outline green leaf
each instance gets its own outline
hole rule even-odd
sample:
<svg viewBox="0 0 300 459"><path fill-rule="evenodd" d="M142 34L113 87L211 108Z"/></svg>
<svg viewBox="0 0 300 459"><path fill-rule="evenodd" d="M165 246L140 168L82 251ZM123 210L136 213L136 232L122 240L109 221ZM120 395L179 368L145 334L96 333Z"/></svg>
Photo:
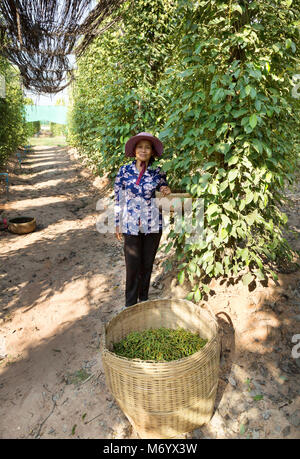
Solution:
<svg viewBox="0 0 300 459"><path fill-rule="evenodd" d="M257 94L256 90L254 90L256 89L251 87L250 95L252 99L255 99Z"/></svg>
<svg viewBox="0 0 300 459"><path fill-rule="evenodd" d="M202 175L199 180L199 183L207 183L210 178L211 178L212 174L210 173L206 173Z"/></svg>
<svg viewBox="0 0 300 459"><path fill-rule="evenodd" d="M224 274L223 266L220 262L216 262L215 267L215 275L218 275L219 273Z"/></svg>
<svg viewBox="0 0 300 459"><path fill-rule="evenodd" d="M293 41L291 42L292 52L295 53L297 48L296 47L295 43Z"/></svg>
<svg viewBox="0 0 300 459"><path fill-rule="evenodd" d="M242 199L239 206L239 210L241 211L245 208L246 204L245 200L243 199Z"/></svg>
<svg viewBox="0 0 300 459"><path fill-rule="evenodd" d="M72 429L72 430L71 434L74 435L75 433L75 432L77 425L75 424Z"/></svg>
<svg viewBox="0 0 300 459"><path fill-rule="evenodd" d="M214 92L213 99L212 99L214 103L219 102L226 96L226 94L223 88L218 88L217 91Z"/></svg>
<svg viewBox="0 0 300 459"><path fill-rule="evenodd" d="M221 231L221 232L220 236L222 240L226 239L228 235L228 232L226 228L222 228Z"/></svg>
<svg viewBox="0 0 300 459"><path fill-rule="evenodd" d="M269 158L265 161L273 163L276 167L278 163L278 162L275 158Z"/></svg>
<svg viewBox="0 0 300 459"><path fill-rule="evenodd" d="M257 99L255 102L255 107L257 111L260 111L261 109L261 101Z"/></svg>
<svg viewBox="0 0 300 459"><path fill-rule="evenodd" d="M271 275L272 273L273 280L276 280L274 281L278 280L278 275L271 270L270 271Z"/></svg>
<svg viewBox="0 0 300 459"><path fill-rule="evenodd" d="M197 268L197 266L194 262L190 262L189 265L189 270L193 273L195 273Z"/></svg>
<svg viewBox="0 0 300 459"><path fill-rule="evenodd" d="M211 194L216 195L218 195L218 189L216 183L212 183L209 190Z"/></svg>
<svg viewBox="0 0 300 459"><path fill-rule="evenodd" d="M232 205L228 202L229 203L224 203L223 206L225 209L230 211L234 212L234 209Z"/></svg>
<svg viewBox="0 0 300 459"><path fill-rule="evenodd" d="M246 202L245 199L242 199L240 203L239 208L240 211L244 210L246 206Z"/></svg>
<svg viewBox="0 0 300 459"><path fill-rule="evenodd" d="M236 179L237 176L239 172L238 169L233 169L235 170L230 170L228 175L228 179L229 181L230 182Z"/></svg>
<svg viewBox="0 0 300 459"><path fill-rule="evenodd" d="M261 281L265 279L265 274L262 272L264 271L258 270L256 271L255 272L255 273L257 280Z"/></svg>
<svg viewBox="0 0 300 459"><path fill-rule="evenodd" d="M218 170L218 174L221 178L222 177L226 176L226 172L224 168L219 168Z"/></svg>
<svg viewBox="0 0 300 459"><path fill-rule="evenodd" d="M246 378L245 383L246 384L248 385L248 391L251 391L251 388L249 386L251 383L251 379L250 378Z"/></svg>
<svg viewBox="0 0 300 459"><path fill-rule="evenodd" d="M235 155L236 156L232 156L229 160L228 163L228 167L229 166L236 164L239 160L239 156Z"/></svg>
<svg viewBox="0 0 300 459"><path fill-rule="evenodd" d="M249 123L249 116L245 116L247 117L242 118L241 123L242 126L244 126Z"/></svg>
<svg viewBox="0 0 300 459"><path fill-rule="evenodd" d="M256 395L252 397L254 401L259 401L263 399L265 397L262 395Z"/></svg>
<svg viewBox="0 0 300 459"><path fill-rule="evenodd" d="M269 183L271 182L273 177L273 173L272 172L268 172L265 177L265 181L268 183Z"/></svg>
<svg viewBox="0 0 300 459"><path fill-rule="evenodd" d="M194 296L194 292L189 292L189 293L186 298L187 300L191 301L192 300Z"/></svg>
<svg viewBox="0 0 300 459"><path fill-rule="evenodd" d="M209 169L214 166L218 164L214 161L212 162L205 163L203 167L202 168L204 171Z"/></svg>
<svg viewBox="0 0 300 459"><path fill-rule="evenodd" d="M162 139L169 136L173 133L173 129L169 128L168 129L161 131L159 135L159 138Z"/></svg>
<svg viewBox="0 0 300 459"><path fill-rule="evenodd" d="M252 129L256 126L257 122L257 116L256 114L252 114L249 119L249 123L252 128Z"/></svg>
<svg viewBox="0 0 300 459"><path fill-rule="evenodd" d="M202 259L204 261L209 260L213 260L213 251L211 250L207 251L206 251L203 256Z"/></svg>
<svg viewBox="0 0 300 459"><path fill-rule="evenodd" d="M251 201L252 203L253 197L254 199L254 195L251 191L247 191L245 200L245 204L248 205Z"/></svg>
<svg viewBox="0 0 300 459"><path fill-rule="evenodd" d="M260 153L262 153L263 149L263 147L261 141L257 139L253 139L253 141L252 139L253 145L257 152L258 151Z"/></svg>
<svg viewBox="0 0 300 459"><path fill-rule="evenodd" d="M223 225L225 228L232 223L231 222L231 221L227 215L223 214L222 213L221 217Z"/></svg>
<svg viewBox="0 0 300 459"><path fill-rule="evenodd" d="M205 293L209 293L211 289L210 288L208 285L204 284L202 286Z"/></svg>
<svg viewBox="0 0 300 459"><path fill-rule="evenodd" d="M218 151L225 155L230 149L231 145L227 143L220 143L217 148Z"/></svg>
<svg viewBox="0 0 300 459"><path fill-rule="evenodd" d="M286 40L286 49L289 49L290 48L292 44L292 40L289 38L287 39Z"/></svg>
<svg viewBox="0 0 300 459"><path fill-rule="evenodd" d="M219 211L220 210L218 205L216 204L212 204L210 205L209 205L207 209L206 214L209 216Z"/></svg>
<svg viewBox="0 0 300 459"><path fill-rule="evenodd" d="M251 283L254 278L254 276L250 274L252 273L248 273L243 276L242 281L245 286L247 286Z"/></svg>
<svg viewBox="0 0 300 459"><path fill-rule="evenodd" d="M286 224L288 220L288 216L286 214L282 213L282 218L283 224Z"/></svg>
<svg viewBox="0 0 300 459"><path fill-rule="evenodd" d="M251 226L252 226L255 220L255 215L254 217L253 213L249 214L245 217L245 221L246 220L248 225Z"/></svg>
<svg viewBox="0 0 300 459"><path fill-rule="evenodd" d="M263 265L259 257L254 254L253 256L255 260L261 271L261 273L263 269Z"/></svg>
<svg viewBox="0 0 300 459"><path fill-rule="evenodd" d="M178 275L178 280L180 285L182 285L184 281L185 277L185 274L183 269Z"/></svg>
<svg viewBox="0 0 300 459"><path fill-rule="evenodd" d="M244 260L245 262L248 258L249 253L248 248L245 248L240 251L243 261Z"/></svg>
<svg viewBox="0 0 300 459"><path fill-rule="evenodd" d="M180 77L184 77L182 78L189 76L191 76L193 74L194 70L192 69L188 69L184 71L179 73L178 76Z"/></svg>
<svg viewBox="0 0 300 459"><path fill-rule="evenodd" d="M205 270L206 274L208 274L213 270L214 266L213 264L209 264Z"/></svg>
<svg viewBox="0 0 300 459"><path fill-rule="evenodd" d="M237 230L238 235L244 239L245 237L245 232L239 225L236 230Z"/></svg>
<svg viewBox="0 0 300 459"><path fill-rule="evenodd" d="M233 117L236 118L237 118L247 113L249 111L246 109L242 109L240 110L233 110L232 113Z"/></svg>
<svg viewBox="0 0 300 459"><path fill-rule="evenodd" d="M172 247L172 242L169 242L165 249L165 253L168 253Z"/></svg>
<svg viewBox="0 0 300 459"><path fill-rule="evenodd" d="M245 92L247 96L250 94L251 90L252 89L250 85L247 85L245 88Z"/></svg>
<svg viewBox="0 0 300 459"><path fill-rule="evenodd" d="M237 4L235 5L233 5L233 9L239 12L241 16L243 13L243 11L241 6Z"/></svg>
<svg viewBox="0 0 300 459"><path fill-rule="evenodd" d="M244 434L246 430L246 428L244 424L241 424L240 427L240 435L244 435Z"/></svg>
<svg viewBox="0 0 300 459"><path fill-rule="evenodd" d="M201 300L202 296L200 291L198 287L194 294L194 298L197 304L200 300Z"/></svg>
<svg viewBox="0 0 300 459"><path fill-rule="evenodd" d="M222 193L228 186L228 181L226 180L222 182L220 186L220 193Z"/></svg>

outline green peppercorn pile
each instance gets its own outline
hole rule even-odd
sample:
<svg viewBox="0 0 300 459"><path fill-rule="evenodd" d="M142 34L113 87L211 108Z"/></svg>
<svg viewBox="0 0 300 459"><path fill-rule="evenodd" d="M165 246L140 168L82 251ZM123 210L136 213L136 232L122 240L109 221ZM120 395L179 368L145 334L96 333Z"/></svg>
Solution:
<svg viewBox="0 0 300 459"><path fill-rule="evenodd" d="M175 330L166 328L160 328L156 329L149 329L142 332L133 332L129 334L123 339L119 343L115 343L113 347L113 352L120 356L130 358L137 358L143 360L166 361L176 360L193 354L201 349L207 342L207 340L187 330L180 328Z"/></svg>

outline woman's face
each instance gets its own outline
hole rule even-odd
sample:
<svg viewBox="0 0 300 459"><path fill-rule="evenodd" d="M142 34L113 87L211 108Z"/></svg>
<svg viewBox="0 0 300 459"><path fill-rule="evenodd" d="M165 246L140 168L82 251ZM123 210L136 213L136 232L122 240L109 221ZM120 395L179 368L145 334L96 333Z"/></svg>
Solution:
<svg viewBox="0 0 300 459"><path fill-rule="evenodd" d="M143 161L149 161L152 155L153 150L152 149L152 144L150 141L146 140L141 140L136 144L135 151L135 155L138 160Z"/></svg>

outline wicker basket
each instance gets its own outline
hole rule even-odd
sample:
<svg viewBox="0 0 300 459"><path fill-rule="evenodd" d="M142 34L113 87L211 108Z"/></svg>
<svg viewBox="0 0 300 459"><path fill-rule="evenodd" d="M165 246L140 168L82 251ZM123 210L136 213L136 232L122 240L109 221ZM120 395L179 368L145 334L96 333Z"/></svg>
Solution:
<svg viewBox="0 0 300 459"><path fill-rule="evenodd" d="M212 416L218 381L220 349L220 343L217 322L213 316L190 301L178 299L160 299L140 303L122 311L104 326L101 343L102 360L107 384L118 404L141 438L175 438L180 434L189 432L208 422ZM167 327L175 329L181 327L197 333L203 338L208 339L208 343L199 351L190 356L175 361L167 362L144 361L139 359L129 359L118 356L112 352L113 344L119 341L132 331L141 331L151 328Z"/></svg>
<svg viewBox="0 0 300 459"><path fill-rule="evenodd" d="M163 199L159 206L163 210L167 212L170 210L170 212L174 212L175 210L179 210L181 207L183 210L184 202L184 198L191 198L192 196L188 193L172 193L166 196L164 196L162 192L155 191L155 197L158 199ZM174 204L170 205L169 201L173 200L174 198Z"/></svg>

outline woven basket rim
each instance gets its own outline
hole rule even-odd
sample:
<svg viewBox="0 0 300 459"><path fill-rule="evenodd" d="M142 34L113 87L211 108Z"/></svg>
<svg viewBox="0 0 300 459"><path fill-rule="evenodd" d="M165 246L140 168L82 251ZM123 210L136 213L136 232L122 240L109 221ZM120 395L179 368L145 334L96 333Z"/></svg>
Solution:
<svg viewBox="0 0 300 459"><path fill-rule="evenodd" d="M109 350L106 346L105 340L106 336L106 328L111 322L114 319L126 311L126 310L117 313L107 322L103 324L103 330L101 338L101 352L109 355L116 360L126 361L131 363L155 365L168 365L177 364L185 361L192 358L196 360L198 356L199 357L207 353L208 349L218 338L218 331L219 327L217 322L210 312L202 308L199 308L202 314L206 315L208 319L212 320L214 322L216 329L216 333L214 337L208 340L208 342L198 351L188 356L183 357L179 359L169 361L165 360L158 361L154 360L145 360L137 358L129 358L117 355L117 354ZM165 300L170 301L177 301L187 303L194 307L198 307L194 303L189 300L173 298L161 298L163 299L148 300L144 302L161 302ZM130 307L129 309L139 307L143 303L138 303Z"/></svg>
<svg viewBox="0 0 300 459"><path fill-rule="evenodd" d="M186 192L180 192L182 193L176 192L172 192L168 195L164 196L162 192L156 191L156 196L159 197L168 197L166 198L177 197L181 198L188 197L192 197L190 193Z"/></svg>

